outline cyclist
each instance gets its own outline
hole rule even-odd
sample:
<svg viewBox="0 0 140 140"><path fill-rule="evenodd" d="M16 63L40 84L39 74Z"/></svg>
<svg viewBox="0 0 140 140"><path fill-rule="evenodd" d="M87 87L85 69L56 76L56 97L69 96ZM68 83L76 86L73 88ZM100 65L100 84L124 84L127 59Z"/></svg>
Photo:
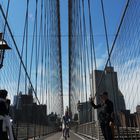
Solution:
<svg viewBox="0 0 140 140"><path fill-rule="evenodd" d="M64 138L67 133L68 138L69 137L70 137L69 133L70 121L70 117L68 111L66 111L64 116L62 118L62 128L63 136ZM66 133L65 132L66 130Z"/></svg>

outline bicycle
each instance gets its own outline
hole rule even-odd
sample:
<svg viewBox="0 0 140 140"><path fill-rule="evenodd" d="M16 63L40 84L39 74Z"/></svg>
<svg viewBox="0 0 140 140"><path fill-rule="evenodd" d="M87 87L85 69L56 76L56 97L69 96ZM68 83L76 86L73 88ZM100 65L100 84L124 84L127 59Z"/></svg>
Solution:
<svg viewBox="0 0 140 140"><path fill-rule="evenodd" d="M68 134L69 128L69 126L67 124L64 129L64 136L65 140L67 140L68 136L69 138L69 132Z"/></svg>

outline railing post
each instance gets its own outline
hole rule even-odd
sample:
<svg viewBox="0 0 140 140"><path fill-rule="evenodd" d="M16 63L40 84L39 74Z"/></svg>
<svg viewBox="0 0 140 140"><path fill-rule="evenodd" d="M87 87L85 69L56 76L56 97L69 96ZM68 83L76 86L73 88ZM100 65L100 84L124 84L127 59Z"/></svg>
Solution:
<svg viewBox="0 0 140 140"><path fill-rule="evenodd" d="M96 126L97 139L100 140L100 133L99 122L97 121L95 122Z"/></svg>

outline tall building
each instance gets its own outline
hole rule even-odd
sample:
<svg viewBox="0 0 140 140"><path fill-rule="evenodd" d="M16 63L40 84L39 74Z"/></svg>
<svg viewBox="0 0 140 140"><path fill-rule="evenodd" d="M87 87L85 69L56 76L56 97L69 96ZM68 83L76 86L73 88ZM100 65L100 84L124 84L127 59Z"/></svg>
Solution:
<svg viewBox="0 0 140 140"><path fill-rule="evenodd" d="M93 73L92 77L93 79L93 87L94 91L92 96L94 96L96 93L96 103L97 105L100 101L98 100L100 100L98 95L104 91L107 91L109 95L108 95L110 100L112 100L114 104L114 108L116 112L117 111L125 110L126 106L125 108L125 103L123 95L119 89L118 87L117 72L115 72L113 67L106 67L105 71L99 70L94 70ZM93 119L97 120L97 113L94 109L93 113L95 114L93 114L94 118Z"/></svg>
<svg viewBox="0 0 140 140"><path fill-rule="evenodd" d="M140 114L140 105L137 105L136 110L137 113Z"/></svg>
<svg viewBox="0 0 140 140"><path fill-rule="evenodd" d="M81 102L80 104L80 101L77 105L78 115L78 120L80 124L83 123L91 122L92 120L92 110L90 102Z"/></svg>
<svg viewBox="0 0 140 140"><path fill-rule="evenodd" d="M12 106L13 114L12 112L13 116L12 116L15 122L16 121L17 121L21 123L38 123L43 122L41 123L46 123L47 117L46 110L47 112L47 106L42 104L38 105L39 104L34 103L33 99L33 95L31 94L24 94L20 93L20 94L15 96L14 99L13 108Z"/></svg>

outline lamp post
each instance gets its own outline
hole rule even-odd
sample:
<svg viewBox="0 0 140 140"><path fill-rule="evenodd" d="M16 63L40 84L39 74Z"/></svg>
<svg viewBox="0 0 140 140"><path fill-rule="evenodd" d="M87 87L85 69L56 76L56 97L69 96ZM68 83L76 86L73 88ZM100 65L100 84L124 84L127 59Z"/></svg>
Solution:
<svg viewBox="0 0 140 140"><path fill-rule="evenodd" d="M7 42L3 39L3 33L0 33L0 70L3 66L3 62L4 58L5 50L12 49L8 46Z"/></svg>

